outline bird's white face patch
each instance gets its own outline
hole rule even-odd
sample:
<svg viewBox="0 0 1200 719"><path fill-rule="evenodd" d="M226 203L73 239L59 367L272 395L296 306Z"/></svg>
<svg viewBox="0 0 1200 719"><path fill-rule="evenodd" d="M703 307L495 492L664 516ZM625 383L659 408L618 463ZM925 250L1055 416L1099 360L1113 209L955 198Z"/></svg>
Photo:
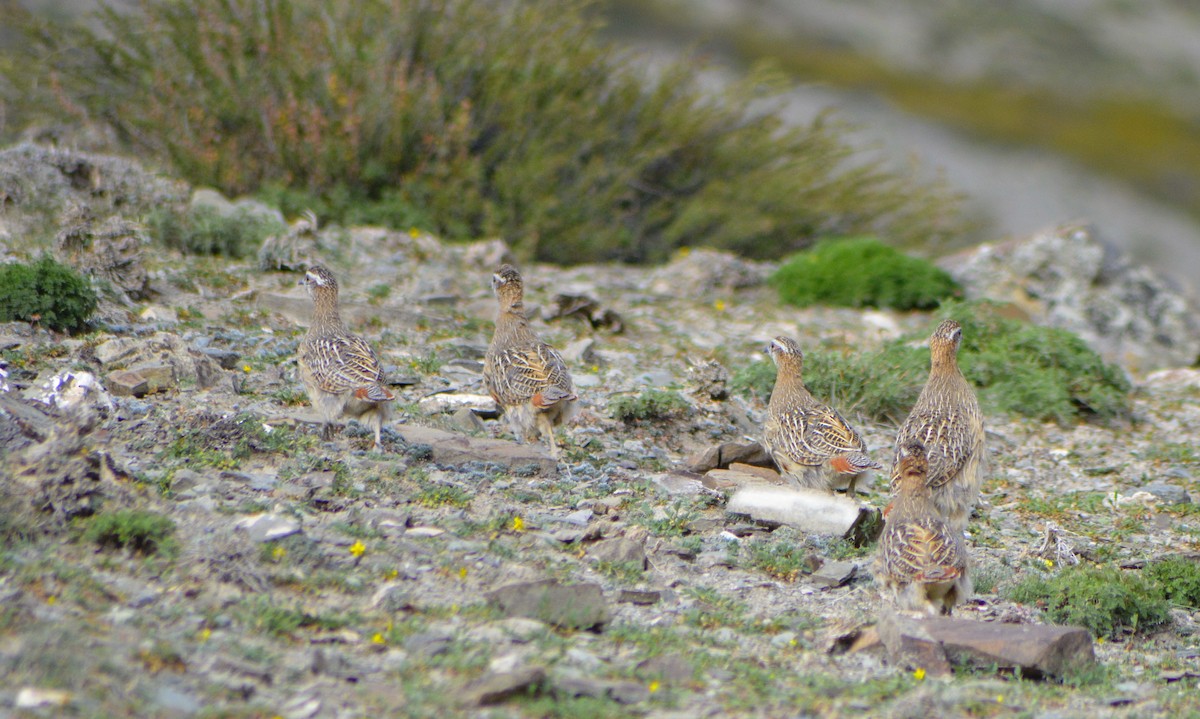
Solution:
<svg viewBox="0 0 1200 719"><path fill-rule="evenodd" d="M309 283L314 284L320 286L325 286L326 282L324 278L317 274L312 272L307 272L306 277Z"/></svg>

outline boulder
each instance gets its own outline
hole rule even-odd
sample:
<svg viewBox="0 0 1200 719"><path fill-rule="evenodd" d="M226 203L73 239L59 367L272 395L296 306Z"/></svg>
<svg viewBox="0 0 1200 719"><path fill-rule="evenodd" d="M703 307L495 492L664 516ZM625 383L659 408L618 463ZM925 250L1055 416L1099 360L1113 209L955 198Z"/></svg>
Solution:
<svg viewBox="0 0 1200 719"><path fill-rule="evenodd" d="M922 668L931 675L949 674L951 664L985 669L995 667L1019 671L1021 675L1029 678L1060 677L1087 667L1096 662L1092 638L1086 629L1079 627L977 621L952 617L915 617L886 609L882 612L876 628L892 662L914 669Z"/></svg>
<svg viewBox="0 0 1200 719"><path fill-rule="evenodd" d="M968 297L1011 301L1024 310L1034 322L1073 331L1108 360L1139 371L1193 365L1200 356L1200 326L1193 300L1151 269L1132 263L1128 256L1098 238L1095 228L1071 223L1021 239L987 244L943 259L940 265L965 287Z"/></svg>

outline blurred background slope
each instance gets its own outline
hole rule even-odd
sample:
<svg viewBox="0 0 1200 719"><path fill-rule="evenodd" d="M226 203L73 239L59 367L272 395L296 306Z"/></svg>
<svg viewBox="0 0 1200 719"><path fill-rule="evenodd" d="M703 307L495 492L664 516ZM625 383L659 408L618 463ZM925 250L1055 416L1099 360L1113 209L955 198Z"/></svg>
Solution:
<svg viewBox="0 0 1200 719"><path fill-rule="evenodd" d="M1200 4L1178 0L1019 0L997 3L986 0L612 0L609 7L613 35L647 48L701 47L734 73L754 62L770 60L797 82L789 97L789 114L799 121L831 106L862 126L859 142L880 144L895 163L915 157L929 171L941 170L950 185L967 193L971 207L989 221L992 234L1027 234L1054 223L1083 218L1094 223L1104 237L1194 287L1200 259Z"/></svg>
<svg viewBox="0 0 1200 719"><path fill-rule="evenodd" d="M659 68L694 51L710 60L703 82L722 87L765 61L782 72L790 84L782 96L782 117L798 124L809 123L831 108L858 126L849 138L869 156L929 179L940 178L967 196L967 212L978 230L960 237L960 242L1027 234L1052 224L1083 219L1095 224L1101 236L1193 287L1200 262L1200 4L1170 0L1019 0L999 4L982 0L608 0L591 8L604 20L608 37L637 51L636 63ZM11 18L18 9L64 21L96 6L89 0L0 0L0 18ZM0 138L14 140L27 118L12 106L0 110ZM20 39L0 20L0 42L10 48Z"/></svg>

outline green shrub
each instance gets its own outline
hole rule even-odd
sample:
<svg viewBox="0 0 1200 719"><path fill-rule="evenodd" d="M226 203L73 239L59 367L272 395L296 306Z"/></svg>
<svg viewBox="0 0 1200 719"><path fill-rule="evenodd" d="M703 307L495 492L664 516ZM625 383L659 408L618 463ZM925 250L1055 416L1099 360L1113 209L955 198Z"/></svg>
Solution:
<svg viewBox="0 0 1200 719"><path fill-rule="evenodd" d="M139 510L119 510L111 513L101 513L88 520L84 534L84 538L102 547L125 548L147 555L158 553L171 554L175 548L174 534L175 523L169 518L152 512Z"/></svg>
<svg viewBox="0 0 1200 719"><path fill-rule="evenodd" d="M1138 631L1151 629L1169 621L1169 605L1159 584L1140 572L1123 570L1113 567L1089 567L1080 565L1068 568L1052 578L1031 577L1012 587L1007 594L1012 601L1042 606L1050 620L1057 623L1083 626L1099 637L1116 637L1124 630Z"/></svg>
<svg viewBox="0 0 1200 719"><path fill-rule="evenodd" d="M211 255L220 255L232 258L241 258L253 256L266 237L284 230L282 224L261 215L243 210L230 215L223 215L214 208L201 206L190 208L181 213L170 209L157 209L146 218L151 234L168 247L188 254Z"/></svg>
<svg viewBox="0 0 1200 719"><path fill-rule="evenodd" d="M936 243L960 235L967 226L946 189L861 159L844 139L846 125L827 115L806 126L788 126L777 107L760 102L781 86L777 78L760 70L716 96L700 86L690 58L665 69L652 78L601 37L585 0L503 3L464 0L295 0L140 1L133 11L104 10L85 24L47 23L30 31L32 45L17 62L0 63L19 103L42 106L47 117L67 111L108 122L131 146L169 160L188 180L235 195L267 188L289 213L310 207L329 220L379 222L406 229L414 224L455 240L501 235L524 257L569 263L613 259L640 261L664 259L683 244L716 246L767 258L798 250L831 231L884 234L898 243Z"/></svg>
<svg viewBox="0 0 1200 719"><path fill-rule="evenodd" d="M940 313L943 317L953 317L963 325L963 344L960 350L960 364L965 376L980 388L980 401L992 410L1018 413L1032 418L1063 423L1079 418L1110 419L1128 414L1131 386L1123 371L1115 365L1107 363L1081 339L1069 331L1033 325L1004 317L1002 306L987 302L948 303Z"/></svg>
<svg viewBox="0 0 1200 719"><path fill-rule="evenodd" d="M1174 556L1148 565L1145 570L1146 575L1163 587L1163 593L1171 603L1194 611L1200 608L1200 560L1181 556Z"/></svg>
<svg viewBox="0 0 1200 719"><path fill-rule="evenodd" d="M97 297L88 280L48 256L44 256L32 264L16 263L0 266L0 321L36 321L49 328L60 331L78 331L97 308Z"/></svg>
<svg viewBox="0 0 1200 719"><path fill-rule="evenodd" d="M690 408L689 403L678 392L650 389L635 395L626 395L617 397L609 401L608 408L612 417L622 422L666 420L680 416Z"/></svg>
<svg viewBox="0 0 1200 719"><path fill-rule="evenodd" d="M943 299L961 295L961 288L946 272L924 260L909 256L873 237L853 237L822 240L813 247L788 259L770 278L771 285L775 287L783 301L797 306L822 305L856 307L887 307L904 310L935 308Z"/></svg>

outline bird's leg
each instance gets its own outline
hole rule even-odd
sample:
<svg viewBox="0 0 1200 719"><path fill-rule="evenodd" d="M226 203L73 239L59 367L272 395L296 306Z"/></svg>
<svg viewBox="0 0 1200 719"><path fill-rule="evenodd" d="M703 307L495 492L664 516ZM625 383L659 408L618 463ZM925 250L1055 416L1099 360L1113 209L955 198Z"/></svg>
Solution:
<svg viewBox="0 0 1200 719"><path fill-rule="evenodd" d="M544 413L539 413L537 417L537 423L539 432L545 440L548 446L551 456L557 460L560 456L560 450L555 439L553 425L548 416Z"/></svg>

